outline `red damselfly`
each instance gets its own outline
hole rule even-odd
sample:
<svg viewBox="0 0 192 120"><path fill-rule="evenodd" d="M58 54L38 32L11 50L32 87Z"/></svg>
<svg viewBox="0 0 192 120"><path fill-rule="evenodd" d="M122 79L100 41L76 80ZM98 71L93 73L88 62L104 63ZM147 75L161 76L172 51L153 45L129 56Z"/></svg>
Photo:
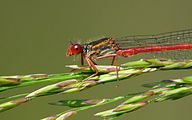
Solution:
<svg viewBox="0 0 192 120"><path fill-rule="evenodd" d="M111 57L113 57L112 63L111 66L116 58L116 68L117 80L119 81L118 78L118 56L123 56L125 57L134 55L139 53L143 53L145 52L154 54L155 56L159 56L164 58L173 59L191 59L191 55L192 55L191 51L188 50L192 48L192 29L187 29L189 30L185 30L170 32L154 35L140 35L130 36L118 38L105 38L88 43L86 43L81 45L75 41L71 42L68 49L67 56L75 55L76 56L81 53L81 65L83 65L83 58L87 62L88 66L79 69L75 69L70 72L87 68L92 67L96 72L87 78L86 79L86 80L98 74L98 69L94 66L97 64L93 61L100 59ZM119 82L118 83L119 86Z"/></svg>

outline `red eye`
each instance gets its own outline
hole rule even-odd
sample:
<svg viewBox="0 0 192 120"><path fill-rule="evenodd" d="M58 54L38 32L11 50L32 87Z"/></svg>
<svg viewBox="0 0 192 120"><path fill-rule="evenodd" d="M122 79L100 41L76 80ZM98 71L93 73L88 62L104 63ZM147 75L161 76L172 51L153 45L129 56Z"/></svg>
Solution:
<svg viewBox="0 0 192 120"><path fill-rule="evenodd" d="M75 44L73 45L72 45L70 49L71 49L72 54L79 54L82 50L82 48L80 44Z"/></svg>

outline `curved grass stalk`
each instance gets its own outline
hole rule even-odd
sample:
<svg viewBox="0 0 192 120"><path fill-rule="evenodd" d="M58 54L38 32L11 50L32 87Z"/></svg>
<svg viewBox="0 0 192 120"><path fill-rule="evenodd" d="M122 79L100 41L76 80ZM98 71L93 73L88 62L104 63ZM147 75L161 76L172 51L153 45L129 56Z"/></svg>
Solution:
<svg viewBox="0 0 192 120"><path fill-rule="evenodd" d="M0 104L0 110L1 112L15 107L23 103L25 103L35 98L55 94L63 94L75 92L85 90L92 87L105 83L112 82L117 80L115 69L115 66L108 66L96 65L97 69L99 70L100 74L91 78L90 80L82 81L82 79L87 77L91 75L94 71L90 68L84 69L86 72L69 73L48 75L46 74L24 75L14 76L0 76L0 90L1 92L5 90L26 86L48 82L57 82L57 83L46 86L32 92L13 96L0 99L2 101L9 99L24 96L21 98ZM50 103L53 105L61 105L66 106L77 107L61 113L57 115L51 116L47 118L44 118L44 120L53 119L66 119L74 115L82 110L99 106L113 102L130 96L134 96L126 101L125 102L113 109L102 112L95 114L95 116L99 116L106 117L112 120L125 113L133 111L142 107L152 102L157 102L164 101L170 99L178 99L191 94L192 84L192 77L190 76L184 78L166 81L157 82L142 85L145 87L152 88L147 91L121 96L110 99L102 98L104 99L74 100L62 100L62 102ZM151 59L141 59L143 60L122 64L119 70L119 80L124 80L128 78L134 77L141 74L161 70L186 69L191 68L192 64L192 60L173 60ZM83 66L71 65L66 66L74 69L82 67ZM143 101L143 99L148 98L157 94L157 97L153 99ZM74 104L68 104L72 102Z"/></svg>

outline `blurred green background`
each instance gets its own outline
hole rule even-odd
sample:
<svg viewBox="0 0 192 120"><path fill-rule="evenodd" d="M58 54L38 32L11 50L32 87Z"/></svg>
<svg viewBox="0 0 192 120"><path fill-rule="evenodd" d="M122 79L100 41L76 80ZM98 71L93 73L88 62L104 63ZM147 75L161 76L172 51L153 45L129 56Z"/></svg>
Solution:
<svg viewBox="0 0 192 120"><path fill-rule="evenodd" d="M159 1L149 0L144 1L126 0L99 0L95 1L85 0L74 1L60 0L5 0L0 2L0 51L1 55L0 60L0 75L21 75L37 73L41 73L52 74L69 72L71 70L65 67L65 65L74 64L80 64L80 59L74 62L72 57L66 57L66 52L68 47L69 41L77 40L83 43L89 41L89 39L94 40L103 36L116 38L130 35L151 34L156 34L166 32L192 28L192 1L186 0L163 0ZM172 70L170 71L162 71L144 74L140 76L122 81L120 83L120 87L116 88L117 82L97 86L85 91L63 95L55 95L38 98L20 106L0 114L0 120L35 120L59 113L69 109L68 107L61 107L49 105L46 103L58 101L63 99L104 98L111 98L130 93L143 91L148 89L139 86L146 83L192 75L192 70ZM185 119L188 120L190 117L192 106L191 100L192 96L190 96L174 101L169 101L158 103L153 103L137 111L132 112L119 117L117 120L122 120L131 119L138 120L142 119L153 120L168 120L172 119L177 120ZM69 119L72 120L101 120L102 118L93 116L93 114L102 111L113 108L125 100L104 106L83 111ZM9 96L33 91L48 84L43 84L31 86L5 91L0 94L1 97ZM152 57L145 54L141 54L128 58L119 57L119 64L129 61L138 60L142 58L150 58ZM97 62L104 64L108 64L107 59Z"/></svg>

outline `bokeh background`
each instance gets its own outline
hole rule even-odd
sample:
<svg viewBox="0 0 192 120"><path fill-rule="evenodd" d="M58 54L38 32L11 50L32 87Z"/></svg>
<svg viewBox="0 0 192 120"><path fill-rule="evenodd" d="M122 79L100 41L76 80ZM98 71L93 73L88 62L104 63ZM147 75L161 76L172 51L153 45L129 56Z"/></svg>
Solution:
<svg viewBox="0 0 192 120"><path fill-rule="evenodd" d="M129 0L99 0L95 1L85 0L74 1L60 0L5 0L0 2L0 74L1 76L8 75L23 75L37 73L55 74L68 72L71 70L65 67L66 65L73 64L80 64L80 59L76 61L73 61L73 57L66 57L66 52L68 47L69 41L77 40L83 43L90 40L95 40L103 36L116 38L130 35L153 34L192 28L192 1L186 0L163 0L159 1L149 0L141 1ZM120 87L116 88L117 82L110 83L94 87L85 91L63 95L55 95L38 98L20 106L0 114L0 119L3 120L36 120L65 111L69 107L53 106L46 104L64 99L105 98L115 98L113 97L146 90L148 89L141 87L142 84L152 82L192 75L192 70L172 70L170 71L162 71L144 74L130 79L125 80L120 82ZM177 120L185 119L186 120L190 119L190 115L192 110L192 96L190 96L174 101L169 101L158 103L153 103L139 110L121 116L116 120L122 120L131 119L138 120L142 119L153 120L168 120L172 119ZM93 116L93 114L102 111L113 108L125 100L123 100L111 104L83 111L69 119L72 120L101 120L102 118ZM1 97L24 93L31 92L50 83L36 85L5 91L0 94ZM150 58L152 57L145 54L141 54L128 58L119 57L119 64L129 61L138 60L142 58ZM101 64L108 64L107 59L98 61Z"/></svg>

